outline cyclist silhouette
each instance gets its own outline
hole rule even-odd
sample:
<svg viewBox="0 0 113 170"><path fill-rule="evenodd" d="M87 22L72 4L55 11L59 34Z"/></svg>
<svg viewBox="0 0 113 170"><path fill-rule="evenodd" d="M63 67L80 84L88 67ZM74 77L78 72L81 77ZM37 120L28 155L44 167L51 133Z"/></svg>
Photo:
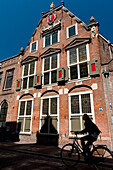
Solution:
<svg viewBox="0 0 113 170"><path fill-rule="evenodd" d="M101 131L99 129L96 125L96 124L93 123L90 118L87 114L84 114L83 116L83 120L85 120L85 124L84 122L85 127L82 131L78 131L75 133L79 134L83 134L88 132L88 135L81 137L81 144L83 148L83 154L85 155L87 155L85 154L90 152L89 147L93 142L97 140L98 136L99 135ZM87 142L85 145L85 141L87 141Z"/></svg>

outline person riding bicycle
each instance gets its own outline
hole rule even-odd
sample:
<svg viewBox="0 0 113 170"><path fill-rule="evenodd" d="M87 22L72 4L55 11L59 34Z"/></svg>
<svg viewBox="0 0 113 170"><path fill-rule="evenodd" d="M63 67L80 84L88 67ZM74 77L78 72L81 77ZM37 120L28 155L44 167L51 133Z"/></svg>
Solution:
<svg viewBox="0 0 113 170"><path fill-rule="evenodd" d="M89 146L95 141L97 140L98 136L101 132L97 126L95 126L97 125L93 123L90 118L87 114L84 114L83 116L83 120L85 120L85 124L84 122L85 128L81 131L77 131L74 133L79 134L83 134L88 132L88 135L81 137L81 144L83 148L83 153L85 156L87 152L89 155L90 149L89 151ZM86 145L85 142L85 141L87 141Z"/></svg>

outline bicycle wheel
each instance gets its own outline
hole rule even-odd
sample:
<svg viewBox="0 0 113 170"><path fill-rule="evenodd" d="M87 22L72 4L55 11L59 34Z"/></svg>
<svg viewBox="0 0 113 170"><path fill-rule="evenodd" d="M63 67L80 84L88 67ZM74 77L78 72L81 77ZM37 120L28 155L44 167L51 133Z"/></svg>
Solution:
<svg viewBox="0 0 113 170"><path fill-rule="evenodd" d="M78 161L79 163L80 155L78 150L74 145L70 143L65 145L64 145L61 150L61 158L63 162L66 166L72 167L76 165L77 165Z"/></svg>
<svg viewBox="0 0 113 170"><path fill-rule="evenodd" d="M95 164L100 164L102 166L103 164L103 166L107 163L108 165L108 162L110 166L110 163L112 167L113 163L113 154L107 147L99 145L100 146L95 147L92 151L92 162Z"/></svg>

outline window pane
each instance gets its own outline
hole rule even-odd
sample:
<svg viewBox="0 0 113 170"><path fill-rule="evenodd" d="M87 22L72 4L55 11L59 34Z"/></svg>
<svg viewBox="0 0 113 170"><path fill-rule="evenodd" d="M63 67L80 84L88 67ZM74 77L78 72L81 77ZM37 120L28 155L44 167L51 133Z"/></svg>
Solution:
<svg viewBox="0 0 113 170"><path fill-rule="evenodd" d="M50 44L50 35L46 35L45 38L45 46L51 45Z"/></svg>
<svg viewBox="0 0 113 170"><path fill-rule="evenodd" d="M25 125L24 129L25 127L24 132L30 132L30 128L31 118L25 118Z"/></svg>
<svg viewBox="0 0 113 170"><path fill-rule="evenodd" d="M44 76L44 85L49 84L49 73L45 73Z"/></svg>
<svg viewBox="0 0 113 170"><path fill-rule="evenodd" d="M28 78L24 78L23 81L23 89L26 89L27 87L27 82Z"/></svg>
<svg viewBox="0 0 113 170"><path fill-rule="evenodd" d="M43 99L42 114L45 115L49 115L49 99Z"/></svg>
<svg viewBox="0 0 113 170"><path fill-rule="evenodd" d="M51 73L51 83L56 83L57 81L57 70L53 71Z"/></svg>
<svg viewBox="0 0 113 170"><path fill-rule="evenodd" d="M49 58L45 58L44 61L44 71L51 69L50 68L50 58L48 57Z"/></svg>
<svg viewBox="0 0 113 170"><path fill-rule="evenodd" d="M56 134L57 134L57 120L58 122L57 117L50 117L49 124L50 129L49 133Z"/></svg>
<svg viewBox="0 0 113 170"><path fill-rule="evenodd" d="M23 132L23 126L24 118L19 118L18 122L22 123L21 124L21 128L20 131Z"/></svg>
<svg viewBox="0 0 113 170"><path fill-rule="evenodd" d="M57 68L57 55L55 55L51 57L51 69L56 68Z"/></svg>
<svg viewBox="0 0 113 170"><path fill-rule="evenodd" d="M40 132L43 133L48 133L48 126L49 128L48 124L49 122L48 117L42 117L41 120L41 128Z"/></svg>
<svg viewBox="0 0 113 170"><path fill-rule="evenodd" d="M31 52L37 51L36 50L36 45L37 43L35 41L33 44L32 42L31 48Z"/></svg>
<svg viewBox="0 0 113 170"><path fill-rule="evenodd" d="M19 115L24 115L25 107L25 101L21 101L20 107L20 111Z"/></svg>
<svg viewBox="0 0 113 170"><path fill-rule="evenodd" d="M73 36L74 34L75 36L75 25L69 28L69 37Z"/></svg>
<svg viewBox="0 0 113 170"><path fill-rule="evenodd" d="M91 113L91 107L90 98L90 94L83 94L81 95L82 107L82 113Z"/></svg>
<svg viewBox="0 0 113 170"><path fill-rule="evenodd" d="M6 78L6 81L5 88L11 88L12 84L13 76L10 76Z"/></svg>
<svg viewBox="0 0 113 170"><path fill-rule="evenodd" d="M34 76L30 76L32 77L29 77L29 88L33 87L33 84Z"/></svg>
<svg viewBox="0 0 113 170"><path fill-rule="evenodd" d="M27 101L27 102L26 115L31 115L32 103L32 101Z"/></svg>
<svg viewBox="0 0 113 170"><path fill-rule="evenodd" d="M79 96L77 95L73 96L71 96L71 114L73 114L80 113L79 106Z"/></svg>
<svg viewBox="0 0 113 170"><path fill-rule="evenodd" d="M30 76L32 74L34 74L35 62L32 62L30 65L30 74L29 72Z"/></svg>
<svg viewBox="0 0 113 170"><path fill-rule="evenodd" d="M87 63L83 63L81 64L80 65L80 78L87 77L88 77L88 72Z"/></svg>
<svg viewBox="0 0 113 170"><path fill-rule="evenodd" d="M71 66L70 69L70 75L71 81L73 79L77 79L78 78L77 65L73 66Z"/></svg>
<svg viewBox="0 0 113 170"><path fill-rule="evenodd" d="M52 44L56 43L57 41L58 43L58 31L57 31L53 33L52 36Z"/></svg>
<svg viewBox="0 0 113 170"><path fill-rule="evenodd" d="M51 109L50 113L53 114L57 114L57 98L51 98Z"/></svg>
<svg viewBox="0 0 113 170"><path fill-rule="evenodd" d="M87 46L83 46L79 48L79 60L80 62L83 61L87 60L86 47Z"/></svg>
<svg viewBox="0 0 113 170"><path fill-rule="evenodd" d="M1 106L0 116L0 120L1 122L5 122L6 120L7 113L8 105L6 101L5 100Z"/></svg>
<svg viewBox="0 0 113 170"><path fill-rule="evenodd" d="M77 63L77 52L76 48L74 48L70 50L69 53L69 62L70 64Z"/></svg>
<svg viewBox="0 0 113 170"><path fill-rule="evenodd" d="M26 64L24 67L24 76L27 76L28 74L28 66L30 65Z"/></svg>
<svg viewBox="0 0 113 170"><path fill-rule="evenodd" d="M0 73L0 83L1 85L2 75L3 73Z"/></svg>
<svg viewBox="0 0 113 170"><path fill-rule="evenodd" d="M80 121L80 117L71 117L71 131L77 131L81 130Z"/></svg>

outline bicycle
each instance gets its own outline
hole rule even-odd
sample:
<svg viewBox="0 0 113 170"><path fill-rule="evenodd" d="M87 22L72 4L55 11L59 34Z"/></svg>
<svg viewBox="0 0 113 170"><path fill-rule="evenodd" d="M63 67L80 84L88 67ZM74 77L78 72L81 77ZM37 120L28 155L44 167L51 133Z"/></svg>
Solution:
<svg viewBox="0 0 113 170"><path fill-rule="evenodd" d="M74 139L73 143L69 143L64 145L61 150L61 158L63 162L66 166L71 167L75 166L79 163L80 159L80 155L82 155L86 163L87 163L94 166L98 170L97 165L101 165L101 167L103 163L105 164L106 162L113 163L113 154L107 147L107 145L95 145L92 143L89 148L89 153L86 153L86 155L84 155L82 146L80 145L78 140L81 139L77 137L77 133L76 136Z"/></svg>

